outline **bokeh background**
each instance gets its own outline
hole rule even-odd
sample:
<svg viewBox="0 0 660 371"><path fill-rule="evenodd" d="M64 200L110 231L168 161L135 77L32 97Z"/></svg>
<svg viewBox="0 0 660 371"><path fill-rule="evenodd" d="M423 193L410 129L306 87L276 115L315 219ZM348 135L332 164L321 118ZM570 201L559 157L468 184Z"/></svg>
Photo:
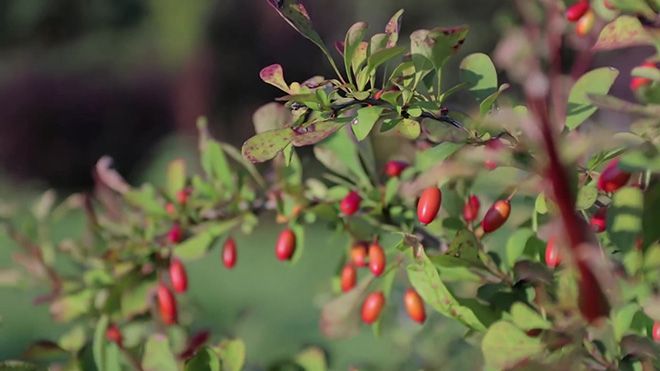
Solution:
<svg viewBox="0 0 660 371"><path fill-rule="evenodd" d="M258 72L264 65L282 63L288 81L301 81L315 74L332 75L320 52L285 23L264 0L0 0L0 198L25 203L39 192L52 187L60 197L71 191L87 191L92 184L91 168L101 155L113 156L116 168L133 184L162 179L166 162L176 157L195 159L195 119L200 115L208 116L214 136L239 146L252 133L251 112L280 93L259 80ZM318 329L319 303L323 302L346 241L319 228L310 231L305 256L294 268L277 264L270 251L277 229L268 223L251 238L239 238L239 265L231 273L221 268L216 246L213 257L189 266L192 291L184 297L194 312L196 328L211 328L217 336L236 336L246 339L250 368L263 369L311 344L318 344L327 349L333 369L347 369L348 365L371 365L378 369L405 369L432 365L446 369L472 369L481 362L479 350L461 340L462 328L432 315L426 327L415 326L394 308L385 313L395 325L386 327L382 337L375 337L366 327L357 338L335 342L324 340ZM516 21L509 1L419 0L316 0L305 3L317 29L329 45L344 38L344 31L356 20L368 21L371 32L380 32L388 18L399 8L404 8L402 43L414 29L468 23L472 29L460 55L476 51L492 52L499 37ZM33 306L32 299L44 289L29 282L11 283L0 274L0 359L19 358L30 342L45 338L56 339L67 327L53 323L45 306ZM11 267L12 242L0 234L0 267ZM79 227L81 219L64 220L59 231L63 236ZM642 58L643 50L631 55L628 69ZM616 89L623 91L627 81L619 81ZM606 54L610 61L624 58ZM448 84L456 77L446 76Z"/></svg>

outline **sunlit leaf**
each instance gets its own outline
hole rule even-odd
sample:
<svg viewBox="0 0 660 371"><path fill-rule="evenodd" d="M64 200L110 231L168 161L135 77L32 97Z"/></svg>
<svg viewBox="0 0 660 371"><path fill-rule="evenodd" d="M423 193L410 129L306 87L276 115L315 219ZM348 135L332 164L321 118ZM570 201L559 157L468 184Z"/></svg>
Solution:
<svg viewBox="0 0 660 371"><path fill-rule="evenodd" d="M498 84L497 73L491 60L486 54L480 53L475 53L469 55L463 59L460 65L460 79L465 83L467 88L479 103L487 97L497 91Z"/></svg>
<svg viewBox="0 0 660 371"><path fill-rule="evenodd" d="M457 52L463 43L467 35L469 28L465 25L448 28L435 28L431 30L417 30L410 35L411 43L411 53L415 59L415 55L422 56L428 60L436 70L441 69L449 57Z"/></svg>
<svg viewBox="0 0 660 371"><path fill-rule="evenodd" d="M172 351L167 337L161 334L154 334L148 338L146 342L142 359L142 368L146 371L175 371L179 370L175 357Z"/></svg>
<svg viewBox="0 0 660 371"><path fill-rule="evenodd" d="M361 108L357 111L357 115L354 121L350 125L358 141L364 140L368 135L380 116L380 113L385 109L381 106L373 106Z"/></svg>
<svg viewBox="0 0 660 371"><path fill-rule="evenodd" d="M245 141L242 147L242 155L248 160L253 163L263 162L272 159L290 143L293 141L293 131L287 127L283 129L279 129L267 131L256 135Z"/></svg>
<svg viewBox="0 0 660 371"><path fill-rule="evenodd" d="M304 350L296 355L294 361L299 365L306 371L327 371L327 364L325 356L323 350L317 347L309 347Z"/></svg>
<svg viewBox="0 0 660 371"><path fill-rule="evenodd" d="M177 159L170 162L167 169L167 190L168 194L172 199L176 199L176 194L184 188L186 183L186 167L185 160L181 159Z"/></svg>
<svg viewBox="0 0 660 371"><path fill-rule="evenodd" d="M609 23L602 29L596 42L593 48L597 50L609 50L634 46L651 44L652 40L645 31L640 21L635 16L627 15L621 15L613 21Z"/></svg>
<svg viewBox="0 0 660 371"><path fill-rule="evenodd" d="M481 347L485 360L486 365L495 369L506 369L514 366L520 362L540 354L544 351L544 347L540 337L533 338L528 336L521 330L509 322L504 321L500 321L493 324L488 330L482 341Z"/></svg>
<svg viewBox="0 0 660 371"><path fill-rule="evenodd" d="M523 330L540 329L551 329L551 323L527 305L521 302L517 302L512 305L510 310L512 321L517 327Z"/></svg>
<svg viewBox="0 0 660 371"><path fill-rule="evenodd" d="M607 230L610 238L615 245L621 250L626 251L634 246L636 240L640 235L642 231L642 217L644 198L642 191L635 187L625 187L618 190L613 196L611 205L608 210L607 215Z"/></svg>
<svg viewBox="0 0 660 371"><path fill-rule="evenodd" d="M614 82L619 73L616 69L609 67L603 67L588 72L580 77L571 89L568 100L566 126L570 129L575 129L592 115L597 109L589 99L588 94L606 94Z"/></svg>

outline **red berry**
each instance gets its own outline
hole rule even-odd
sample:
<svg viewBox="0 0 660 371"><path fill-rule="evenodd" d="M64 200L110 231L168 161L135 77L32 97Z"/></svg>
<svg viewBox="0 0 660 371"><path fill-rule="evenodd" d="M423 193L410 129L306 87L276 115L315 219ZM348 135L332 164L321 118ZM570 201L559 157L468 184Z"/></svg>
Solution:
<svg viewBox="0 0 660 371"><path fill-rule="evenodd" d="M165 209L169 216L170 215L174 215L176 212L176 208L174 204L170 202L169 202L165 205Z"/></svg>
<svg viewBox="0 0 660 371"><path fill-rule="evenodd" d="M275 250L277 258L282 261L286 260L290 260L293 255L295 251L296 245L296 237L293 231L287 228L281 232L279 236L277 241Z"/></svg>
<svg viewBox="0 0 660 371"><path fill-rule="evenodd" d="M561 258L559 252L559 248L556 244L555 237L551 237L547 242L545 253L545 261L548 267L553 268L557 267L561 262Z"/></svg>
<svg viewBox="0 0 660 371"><path fill-rule="evenodd" d="M660 322L656 321L657 322L654 322L652 330L652 337L655 342L660 342Z"/></svg>
<svg viewBox="0 0 660 371"><path fill-rule="evenodd" d="M367 324L371 324L376 321L379 317L383 307L385 303L385 298L382 292L379 291L369 294L363 303L361 310L362 321Z"/></svg>
<svg viewBox="0 0 660 371"><path fill-rule="evenodd" d="M504 224L507 220L510 214L510 204L509 200L498 200L489 208L484 217L482 221L482 227L485 233L489 233L496 230Z"/></svg>
<svg viewBox="0 0 660 371"><path fill-rule="evenodd" d="M618 159L614 159L607 165L600 175L597 183L598 189L609 193L614 192L625 185L631 177L631 174L622 170L618 166Z"/></svg>
<svg viewBox="0 0 660 371"><path fill-rule="evenodd" d="M357 278L357 273L355 268L352 264L348 264L343 267L341 274L341 288L343 292L347 292L354 288L356 284Z"/></svg>
<svg viewBox="0 0 660 371"><path fill-rule="evenodd" d="M423 300L415 290L409 287L404 294L404 305L407 312L410 318L415 321L421 324L425 321L426 317L425 309Z"/></svg>
<svg viewBox="0 0 660 371"><path fill-rule="evenodd" d="M181 205L185 205L187 202L188 198L190 194L190 190L186 188L177 192L176 195L177 202Z"/></svg>
<svg viewBox="0 0 660 371"><path fill-rule="evenodd" d="M379 89L374 93L373 98L377 100L380 100L382 96L385 91L384 89Z"/></svg>
<svg viewBox="0 0 660 371"><path fill-rule="evenodd" d="M106 330L106 337L108 341L116 343L119 347L122 347L123 343L123 337L121 332L119 328L116 324L109 324L109 325Z"/></svg>
<svg viewBox="0 0 660 371"><path fill-rule="evenodd" d="M351 248L350 254L352 263L359 267L365 267L369 264L367 262L368 248L366 242L359 242L354 245Z"/></svg>
<svg viewBox="0 0 660 371"><path fill-rule="evenodd" d="M606 230L607 208L603 206L597 210L591 218L590 223L593 229L596 233L600 233Z"/></svg>
<svg viewBox="0 0 660 371"><path fill-rule="evenodd" d="M420 222L425 225L431 223L436 217L441 205L442 198L442 194L440 189L436 187L429 187L424 190L418 202L417 209L417 215Z"/></svg>
<svg viewBox="0 0 660 371"><path fill-rule="evenodd" d="M386 257L384 252L381 246L377 242L373 242L370 246L368 251L369 255L369 267L373 275L377 277L381 275L384 271L386 264Z"/></svg>
<svg viewBox="0 0 660 371"><path fill-rule="evenodd" d="M237 258L236 243L234 239L230 237L226 241L223 246L222 253L222 257L223 263L227 269L232 269L236 263Z"/></svg>
<svg viewBox="0 0 660 371"><path fill-rule="evenodd" d="M497 162L491 159L488 159L484 161L484 167L488 170L493 170L497 168Z"/></svg>
<svg viewBox="0 0 660 371"><path fill-rule="evenodd" d="M173 287L176 292L181 293L186 292L188 284L187 275L185 267L181 261L174 257L171 261L169 269L170 279Z"/></svg>
<svg viewBox="0 0 660 371"><path fill-rule="evenodd" d="M396 177L400 176L403 171L408 167L408 164L405 162L393 160L389 161L385 164L385 174L389 177Z"/></svg>
<svg viewBox="0 0 660 371"><path fill-rule="evenodd" d="M342 200L340 204L340 211L345 215L349 216L355 214L359 209L362 199L356 191L350 191Z"/></svg>
<svg viewBox="0 0 660 371"><path fill-rule="evenodd" d="M463 216L466 222L470 222L474 221L478 216L479 211L480 207L480 202L477 196L471 195L465 205L463 211Z"/></svg>
<svg viewBox="0 0 660 371"><path fill-rule="evenodd" d="M584 37L588 35L592 30L594 26L596 17L593 11L588 11L577 21L575 31L577 36Z"/></svg>
<svg viewBox="0 0 660 371"><path fill-rule="evenodd" d="M174 224L170 229L167 234L167 239L169 243L175 244L181 241L182 239L182 234L183 236L182 230L179 224Z"/></svg>
<svg viewBox="0 0 660 371"><path fill-rule="evenodd" d="M634 76L636 77L632 77L630 84L630 90L635 91L644 86L648 85L652 83L652 80L644 77L640 77ZM656 68L656 64L655 62L647 61L648 62L644 62L641 66L643 67Z"/></svg>
<svg viewBox="0 0 660 371"><path fill-rule="evenodd" d="M177 322L177 305L176 300L171 292L168 287L161 283L158 287L157 292L157 296L161 318L163 322L167 325L171 325Z"/></svg>
<svg viewBox="0 0 660 371"><path fill-rule="evenodd" d="M588 0L579 0L578 2L567 8L566 13L566 18L571 22L576 22L589 10L590 6Z"/></svg>

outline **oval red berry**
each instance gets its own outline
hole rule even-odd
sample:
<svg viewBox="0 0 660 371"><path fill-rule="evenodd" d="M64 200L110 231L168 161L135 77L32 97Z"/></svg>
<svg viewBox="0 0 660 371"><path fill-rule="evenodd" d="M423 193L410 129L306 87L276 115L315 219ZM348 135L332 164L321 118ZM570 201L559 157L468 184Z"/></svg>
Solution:
<svg viewBox="0 0 660 371"><path fill-rule="evenodd" d="M176 292L181 293L186 292L188 285L187 273L185 267L181 261L174 257L171 261L169 269L170 279L173 287Z"/></svg>
<svg viewBox="0 0 660 371"><path fill-rule="evenodd" d="M417 214L419 221L423 224L428 224L432 222L436 217L440 208L442 199L442 194L439 188L435 187L429 187L424 190L418 202L417 209Z"/></svg>
<svg viewBox="0 0 660 371"><path fill-rule="evenodd" d="M567 8L566 13L566 18L571 22L576 22L589 10L590 6L588 0L579 0L578 2Z"/></svg>
<svg viewBox="0 0 660 371"><path fill-rule="evenodd" d="M357 280L357 273L355 268L352 264L348 264L343 267L341 274L341 288L343 292L347 292L354 288L356 284Z"/></svg>
<svg viewBox="0 0 660 371"><path fill-rule="evenodd" d="M378 243L379 242L375 242L370 245L368 253L369 255L369 266L370 270L374 276L378 277L384 272L386 264L386 257L384 252L382 248Z"/></svg>
<svg viewBox="0 0 660 371"><path fill-rule="evenodd" d="M167 238L168 242L174 244L179 243L182 239L183 232L179 224L174 224L170 229L167 234Z"/></svg>
<svg viewBox="0 0 660 371"><path fill-rule="evenodd" d="M362 199L357 192L351 191L343 198L340 204L340 211L345 215L349 216L355 214L359 209Z"/></svg>
<svg viewBox="0 0 660 371"><path fill-rule="evenodd" d="M368 250L367 244L364 242L358 242L351 247L350 256L351 254L351 260L353 264L359 267L366 267L368 264L367 260Z"/></svg>
<svg viewBox="0 0 660 371"><path fill-rule="evenodd" d="M482 221L482 227L485 233L489 233L494 231L500 228L507 220L510 214L510 202L507 200L498 200L489 208L484 217Z"/></svg>
<svg viewBox="0 0 660 371"><path fill-rule="evenodd" d="M408 164L405 162L393 160L389 161L385 164L385 174L389 177L396 177L400 176L403 171L408 167Z"/></svg>
<svg viewBox="0 0 660 371"><path fill-rule="evenodd" d="M121 332L119 328L116 324L111 324L107 327L106 332L106 337L108 341L116 343L119 347L122 347L123 343L123 337Z"/></svg>
<svg viewBox="0 0 660 371"><path fill-rule="evenodd" d="M424 303L422 299L416 291L412 288L408 288L404 295L404 305L407 313L412 320L420 323L424 323L426 316Z"/></svg>
<svg viewBox="0 0 660 371"><path fill-rule="evenodd" d="M561 261L559 253L559 248L556 243L554 237L551 237L548 241L546 246L545 255L545 261L548 267L553 268L557 267Z"/></svg>
<svg viewBox="0 0 660 371"><path fill-rule="evenodd" d="M618 158L610 162L604 169L601 173L598 179L597 185L599 189L605 192L614 192L625 185L629 181L631 174L622 170L618 166Z"/></svg>
<svg viewBox="0 0 660 371"><path fill-rule="evenodd" d="M236 243L234 239L230 237L225 242L223 246L222 253L222 257L223 263L226 268L231 269L235 266L237 259L237 254Z"/></svg>
<svg viewBox="0 0 660 371"><path fill-rule="evenodd" d="M464 206L463 212L463 216L465 221L470 222L475 221L478 216L479 211L480 207L480 202L477 196L471 195L468 200Z"/></svg>
<svg viewBox="0 0 660 371"><path fill-rule="evenodd" d="M660 322L656 321L657 322L654 322L652 330L652 337L655 342L660 342Z"/></svg>
<svg viewBox="0 0 660 371"><path fill-rule="evenodd" d="M362 321L367 324L371 324L378 320L385 303L385 298L383 293L379 291L369 294L363 303L361 310Z"/></svg>
<svg viewBox="0 0 660 371"><path fill-rule="evenodd" d="M160 315L162 320L165 324L169 325L173 324L177 322L177 305L176 300L174 296L167 286L161 283L158 287L157 292L157 296Z"/></svg>
<svg viewBox="0 0 660 371"><path fill-rule="evenodd" d="M282 261L291 259L295 251L296 245L296 237L294 232L290 229L284 229L280 234L277 241L275 249L276 255L277 258Z"/></svg>
<svg viewBox="0 0 660 371"><path fill-rule="evenodd" d="M590 224L595 232L598 233L604 232L606 228L607 208L603 206L596 211L590 220Z"/></svg>

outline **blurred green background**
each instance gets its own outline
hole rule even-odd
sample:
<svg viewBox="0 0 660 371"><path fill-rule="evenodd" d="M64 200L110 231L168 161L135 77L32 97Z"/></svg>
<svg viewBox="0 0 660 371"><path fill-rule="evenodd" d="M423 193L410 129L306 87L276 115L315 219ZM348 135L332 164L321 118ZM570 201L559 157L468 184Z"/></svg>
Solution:
<svg viewBox="0 0 660 371"><path fill-rule="evenodd" d="M215 137L238 145L253 133L251 114L257 108L280 94L257 77L261 67L280 62L289 81L301 81L315 74L332 74L320 51L290 28L263 0L252 1L106 0L1 0L0 13L0 200L26 205L41 191L53 187L61 198L70 191L88 191L93 183L90 170L101 155L113 156L116 168L133 184L162 180L166 162L176 157L195 159L195 119L206 114ZM207 258L189 265L191 290L183 299L196 329L212 329L215 339L238 336L246 341L249 369L263 369L313 344L326 349L332 369L345 370L352 364L381 370L434 369L476 369L481 363L480 350L461 339L466 329L433 313L424 327L411 323L398 305L388 305L382 336L376 338L366 326L356 338L337 341L325 340L319 330L320 305L329 298L330 279L339 265L347 240L318 226L307 231L305 254L295 267L278 263L271 251L278 231L269 214L252 237L239 236L239 265L231 272L221 266L218 245ZM475 51L492 52L500 35L514 22L509 1L419 0L310 0L305 4L319 32L329 45L344 38L344 32L356 20L368 21L371 33L381 32L387 19L399 8L405 8L401 41L407 43L407 35L416 29L469 23L471 30L458 58L452 60L448 70L453 70L463 56ZM0 359L20 358L31 341L56 338L68 329L52 322L46 306L33 306L33 298L46 290L33 282L13 283L5 268L12 268L11 256L19 249L4 235L0 235ZM73 216L57 226L60 239L80 228L83 219ZM402 285L395 288L393 301L401 302ZM445 77L448 87L458 79L451 75ZM460 105L460 95L450 104Z"/></svg>

